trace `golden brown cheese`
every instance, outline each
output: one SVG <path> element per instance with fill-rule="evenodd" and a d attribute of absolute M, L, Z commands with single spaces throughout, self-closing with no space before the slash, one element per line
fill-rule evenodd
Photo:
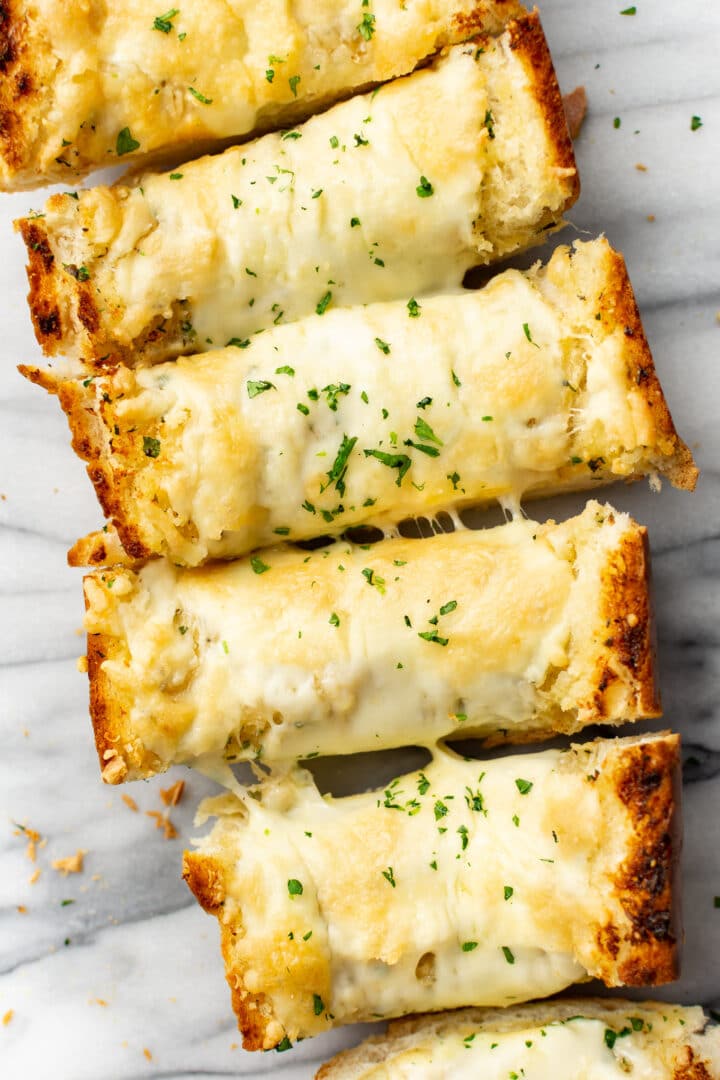
<path fill-rule="evenodd" d="M 48 354 L 62 353 L 102 366 L 120 359 L 132 364 L 252 339 L 258 331 L 340 306 L 413 296 L 460 285 L 467 269 L 540 242 L 561 220 L 563 211 L 578 195 L 577 173 L 552 64 L 536 14 L 514 22 L 503 36 L 452 48 L 425 70 L 350 100 L 296 128 L 160 173 L 140 174 L 130 188 L 125 184 L 51 196 L 41 215 L 19 221 L 29 252 L 30 303 L 38 339 Z"/>
<path fill-rule="evenodd" d="M 341 543 L 310 552 L 288 548 L 263 549 L 259 554 L 236 562 L 186 570 L 155 559 L 136 572 L 118 566 L 85 578 L 91 708 L 103 778 L 110 783 L 152 775 L 175 763 L 201 763 L 209 758 L 276 760 L 432 743 L 451 732 L 477 735 L 491 742 L 519 742 L 577 730 L 593 722 L 617 723 L 657 714 L 645 529 L 611 508 L 590 502 L 583 514 L 562 524 L 537 524 L 523 519 L 492 529 L 440 535 L 424 540 L 390 539 L 368 548 Z"/>
<path fill-rule="evenodd" d="M 340 1053 L 319 1070 L 315 1080 L 444 1080 L 452 1075 L 453 1080 L 506 1080 L 510 1077 L 530 1077 L 534 1080 L 625 1080 L 629 1073 L 634 1080 L 717 1080 L 720 1076 L 720 1027 L 709 1022 L 700 1006 L 684 1007 L 663 1002 L 578 998 L 526 1005 L 508 1009 L 467 1009 L 391 1022 L 387 1035 L 373 1036 L 354 1048 Z"/>
<path fill-rule="evenodd" d="M 55 393 L 69 417 L 75 450 L 85 459 L 101 505 L 132 559 L 160 553 L 185 566 L 240 555 L 285 538 L 300 540 L 370 521 L 381 525 L 420 513 L 600 485 L 616 479 L 660 473 L 680 487 L 693 488 L 697 472 L 691 455 L 675 432 L 645 339 L 623 260 L 603 239 L 557 250 L 546 268 L 502 273 L 482 290 L 427 298 L 409 307 L 405 301 L 334 311 L 259 335 L 250 345 L 90 379 L 65 380 L 36 369 L 21 369 Z M 107 530 L 77 544 L 70 561 L 100 565 L 110 555 Z"/>
<path fill-rule="evenodd" d="M 506 1005 L 550 995 L 591 975 L 612 986 L 663 983 L 678 975 L 673 873 L 677 842 L 673 791 L 679 764 L 679 737 L 669 734 L 605 741 L 482 762 L 439 751 L 425 770 L 397 778 L 383 790 L 343 798 L 321 797 L 310 775 L 299 769 L 270 777 L 247 797 L 223 796 L 204 806 L 219 821 L 185 858 L 185 878 L 202 905 L 219 920 L 227 976 L 246 1049 L 263 1049 L 321 1032 L 337 1024 L 466 1005 Z"/>

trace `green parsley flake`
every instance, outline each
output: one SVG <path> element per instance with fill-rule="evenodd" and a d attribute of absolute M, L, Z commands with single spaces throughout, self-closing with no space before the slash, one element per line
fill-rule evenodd
<path fill-rule="evenodd" d="M 345 477 L 348 465 L 348 459 L 357 442 L 357 437 L 349 438 L 344 434 L 333 465 L 329 472 L 326 474 L 328 478 L 328 485 L 334 483 L 337 490 L 342 497 L 345 492 Z"/>
<path fill-rule="evenodd" d="M 134 139 L 129 128 L 125 126 L 118 134 L 116 142 L 116 150 L 117 156 L 122 156 L 135 151 L 140 148 L 140 143 Z"/>
<path fill-rule="evenodd" d="M 319 315 L 323 315 L 331 302 L 332 298 L 332 291 L 327 291 L 316 305 L 316 313 Z"/>
<path fill-rule="evenodd" d="M 637 11 L 637 7 L 634 5 L 620 11 L 620 14 L 626 16 L 632 16 L 636 15 Z"/>
<path fill-rule="evenodd" d="M 259 575 L 266 572 L 271 568 L 259 557 L 253 556 L 250 561 L 253 572 Z"/>
<path fill-rule="evenodd" d="M 361 224 L 361 220 L 357 217 L 353 216 L 350 220 L 350 224 L 351 228 L 359 227 Z"/>
<path fill-rule="evenodd" d="M 525 336 L 529 343 L 533 344 L 537 349 L 540 346 L 533 340 L 530 329 L 528 323 L 523 323 L 523 331 Z"/>
<path fill-rule="evenodd" d="M 322 999 L 319 994 L 313 993 L 313 1007 L 314 1015 L 318 1016 L 322 1014 L 324 1010 L 324 1004 Z"/>
<path fill-rule="evenodd" d="M 278 1053 L 284 1052 L 292 1048 L 292 1044 L 287 1035 L 285 1035 L 275 1048 Z"/>
<path fill-rule="evenodd" d="M 447 646 L 450 639 L 439 636 L 437 630 L 420 632 L 417 634 L 420 638 L 429 642 L 436 643 L 442 646 Z"/>
<path fill-rule="evenodd" d="M 382 876 L 388 881 L 390 885 L 394 888 L 396 887 L 396 883 L 393 872 L 393 869 L 390 865 L 387 869 L 382 871 Z"/>
<path fill-rule="evenodd" d="M 304 403 L 297 403 L 296 408 L 299 411 L 303 414 L 307 416 L 310 410 Z"/>
<path fill-rule="evenodd" d="M 275 72 L 272 68 L 268 68 L 265 73 L 266 80 L 270 83 L 274 81 Z"/>
<path fill-rule="evenodd" d="M 458 607 L 457 601 L 453 600 L 448 602 L 440 608 L 439 614 L 443 616 L 452 612 Z"/>
<path fill-rule="evenodd" d="M 459 387 L 463 386 L 462 385 L 461 381 L 453 369 L 451 372 L 452 379 L 455 386 Z"/>
<path fill-rule="evenodd" d="M 287 883 L 288 892 L 291 897 L 298 896 L 303 894 L 303 884 L 297 879 L 289 879 Z"/>
<path fill-rule="evenodd" d="M 189 85 L 188 90 L 194 98 L 204 105 L 212 105 L 213 99 L 207 97 L 193 87 Z"/>
<path fill-rule="evenodd" d="M 375 337 L 374 341 L 378 349 L 387 356 L 391 351 L 391 346 L 380 338 L 379 337 Z"/>
<path fill-rule="evenodd" d="M 182 173 L 172 173 L 168 176 L 171 181 L 175 181 L 180 180 L 184 177 Z"/>
<path fill-rule="evenodd" d="M 161 444 L 159 439 L 147 436 L 143 436 L 143 451 L 145 455 L 151 458 L 158 458 L 160 454 Z"/>
<path fill-rule="evenodd" d="M 693 132 L 697 130 L 703 126 L 702 118 L 694 114 L 691 118 L 690 128 Z"/>
<path fill-rule="evenodd" d="M 419 438 L 427 440 L 440 446 L 444 445 L 441 439 L 439 439 L 430 426 L 423 418 L 418 417 L 415 424 L 414 429 L 415 433 Z"/>
<path fill-rule="evenodd" d="M 410 318 L 415 318 L 420 317 L 421 307 L 418 303 L 415 298 L 411 298 L 407 303 L 408 314 Z"/>
<path fill-rule="evenodd" d="M 339 627 L 340 623 L 340 619 L 338 615 L 334 612 L 330 616 L 329 620 L 329 624 L 335 627 Z"/>
<path fill-rule="evenodd" d="M 152 29 L 168 35 L 174 29 L 172 20 L 180 13 L 178 9 L 172 8 L 163 15 L 155 17 L 153 22 Z"/>
<path fill-rule="evenodd" d="M 479 942 L 475 941 L 467 941 L 462 943 L 462 952 L 470 952 L 477 948 Z"/>
<path fill-rule="evenodd" d="M 250 339 L 231 338 L 226 344 L 226 347 L 234 347 L 244 349 L 250 346 Z"/>
<path fill-rule="evenodd" d="M 275 369 L 275 374 L 284 374 L 290 376 L 295 376 L 295 369 L 288 365 L 283 365 Z"/>
<path fill-rule="evenodd" d="M 518 790 L 521 795 L 527 795 L 531 790 L 534 782 L 519 778 L 514 781 Z"/>
<path fill-rule="evenodd" d="M 247 385 L 248 395 L 251 399 L 265 392 L 276 388 L 274 384 L 266 380 L 248 380 Z"/>
<path fill-rule="evenodd" d="M 330 145 L 333 149 L 337 149 L 339 146 L 339 140 L 337 136 L 333 134 L 329 140 Z"/>
<path fill-rule="evenodd" d="M 419 184 L 416 188 L 416 194 L 421 198 L 428 198 L 434 194 L 434 188 L 432 184 L 425 175 L 421 175 Z"/>
<path fill-rule="evenodd" d="M 415 442 L 407 438 L 404 442 L 404 446 L 409 446 L 431 457 L 438 457 L 440 452 L 437 448 L 429 445 Z"/>
<path fill-rule="evenodd" d="M 613 127 L 618 130 L 621 126 L 621 118 L 616 116 L 613 120 Z"/>
<path fill-rule="evenodd" d="M 369 42 L 375 32 L 375 15 L 366 11 L 363 15 L 361 23 L 357 25 L 356 30 L 365 41 Z"/>
<path fill-rule="evenodd" d="M 283 141 L 300 139 L 302 137 L 302 133 L 298 131 L 294 130 L 290 130 L 283 133 L 281 137 Z"/>
<path fill-rule="evenodd" d="M 294 97 L 297 97 L 297 86 L 301 80 L 301 75 L 294 75 L 289 78 L 288 81 L 291 91 Z"/>
<path fill-rule="evenodd" d="M 410 468 L 412 463 L 410 457 L 405 454 L 393 454 L 373 449 L 364 449 L 364 453 L 365 457 L 373 457 L 389 468 L 398 470 L 398 476 L 395 482 L 398 487 L 400 487 L 403 479 Z"/>
<path fill-rule="evenodd" d="M 484 119 L 484 125 L 487 130 L 489 139 L 493 140 L 495 138 L 494 125 L 494 118 L 491 110 L 487 110 Z"/>
<path fill-rule="evenodd" d="M 242 204 L 242 200 L 233 194 L 231 198 L 233 206 L 235 209 L 239 208 Z"/>
<path fill-rule="evenodd" d="M 375 572 L 370 568 L 363 568 L 361 572 L 368 584 L 376 588 L 381 595 L 385 595 L 385 579 L 375 574 Z"/>
<path fill-rule="evenodd" d="M 507 963 L 511 965 L 515 963 L 515 958 L 513 953 L 510 948 L 506 946 L 502 946 L 502 951 L 507 962 Z"/>
<path fill-rule="evenodd" d="M 514 890 L 512 886 L 504 885 L 504 900 L 507 901 L 513 896 Z"/>

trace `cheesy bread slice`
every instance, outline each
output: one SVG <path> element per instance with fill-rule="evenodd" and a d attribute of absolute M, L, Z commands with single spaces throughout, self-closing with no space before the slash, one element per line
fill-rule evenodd
<path fill-rule="evenodd" d="M 207 0 L 165 9 L 135 0 L 120 0 L 114 4 L 68 3 L 63 0 L 6 0 L 0 23 L 1 74 L 0 183 L 3 190 L 16 190 L 81 176 L 94 169 L 154 156 L 186 157 L 224 140 L 287 125 L 359 89 L 406 74 L 443 47 L 477 34 L 499 32 L 508 19 L 526 11 L 517 0 L 380 0 L 339 5 L 336 0 L 262 0 Z"/>
<path fill-rule="evenodd" d="M 600 485 L 616 479 L 660 473 L 680 487 L 693 488 L 697 472 L 689 451 L 677 436 L 657 378 L 622 258 L 604 239 L 557 250 L 546 267 L 502 273 L 480 291 L 433 296 L 408 306 L 404 301 L 333 311 L 261 334 L 249 345 L 137 369 L 121 368 L 108 375 L 70 380 L 36 369 L 21 369 L 57 395 L 69 418 L 75 450 L 84 458 L 102 507 L 131 559 L 160 553 L 185 566 L 240 555 L 283 539 L 300 540 L 370 521 L 383 525 L 407 516 Z M 109 560 L 111 538 L 106 530 L 79 542 L 70 554 L 72 563 L 98 565 Z"/>
<path fill-rule="evenodd" d="M 266 1049 L 325 1031 L 333 1025 L 467 1005 L 508 1005 L 549 995 L 590 976 L 612 986 L 662 984 L 678 975 L 673 870 L 677 841 L 674 789 L 678 772 L 679 737 L 667 734 L 610 740 L 481 762 L 440 750 L 425 770 L 399 777 L 382 790 L 341 798 L 321 796 L 310 774 L 299 769 L 266 780 L 247 797 L 221 796 L 204 807 L 219 820 L 194 852 L 185 853 L 184 877 L 204 908 L 218 918 L 227 977 L 246 1049 Z"/>
<path fill-rule="evenodd" d="M 350 100 L 302 125 L 182 166 L 170 172 L 141 174 L 134 183 L 51 196 L 41 215 L 18 221 L 29 252 L 30 305 L 38 339 L 49 355 L 60 353 L 96 364 L 155 362 L 177 354 L 257 340 L 257 333 L 311 314 L 316 318 L 335 307 L 413 296 L 461 284 L 465 270 L 540 242 L 578 195 L 577 171 L 552 64 L 536 14 L 514 21 L 501 37 L 456 46 L 417 73 Z"/>
<path fill-rule="evenodd" d="M 91 710 L 103 778 L 109 783 L 149 776 L 177 763 L 192 763 L 210 758 L 279 760 L 432 743 L 450 733 L 478 736 L 490 742 L 531 740 L 601 722 L 613 724 L 659 714 L 654 678 L 646 532 L 626 515 L 593 502 L 577 517 L 560 524 L 519 520 L 493 529 L 437 535 L 427 539 L 387 539 L 369 547 L 338 543 L 310 552 L 289 548 L 269 549 L 235 562 L 185 570 L 155 559 L 136 571 L 121 567 L 95 572 L 85 578 Z"/>
<path fill-rule="evenodd" d="M 710 1022 L 700 1006 L 686 1007 L 661 1002 L 614 999 L 575 998 L 525 1005 L 503 1010 L 473 1008 L 391 1022 L 387 1034 L 369 1038 L 353 1049 L 342 1052 L 318 1070 L 315 1080 L 443 1080 L 451 1076 L 457 1080 L 507 1080 L 511 1076 L 545 1080 L 626 1080 L 629 1073 L 635 1080 L 718 1080 L 720 1076 L 720 1027 Z"/>

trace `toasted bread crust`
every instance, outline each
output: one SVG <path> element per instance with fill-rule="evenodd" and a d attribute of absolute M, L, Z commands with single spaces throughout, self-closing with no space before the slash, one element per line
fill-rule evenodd
<path fill-rule="evenodd" d="M 621 803 L 633 835 L 626 858 L 611 877 L 614 894 L 625 917 L 624 924 L 618 920 L 599 929 L 597 937 L 600 959 L 597 970 L 590 971 L 611 986 L 661 985 L 673 981 L 679 975 L 679 891 L 677 873 L 681 841 L 680 798 L 680 737 L 666 732 L 662 739 L 635 743 L 613 757 L 601 774 L 602 798 Z"/>
<path fill-rule="evenodd" d="M 604 662 L 599 663 L 596 674 L 597 691 L 594 696 L 594 704 L 598 717 L 612 715 L 611 701 L 618 678 L 633 687 L 633 702 L 638 715 L 649 718 L 661 716 L 659 689 L 655 677 L 654 625 L 651 598 L 650 561 L 647 528 L 641 527 L 622 538 L 617 550 L 611 552 L 602 573 L 602 613 L 609 633 L 604 644 L 608 651 Z"/>
<path fill-rule="evenodd" d="M 547 125 L 548 140 L 554 150 L 554 167 L 567 177 L 570 188 L 565 205 L 566 210 L 577 201 L 580 193 L 580 179 L 560 90 L 549 47 L 536 9 L 525 17 L 513 21 L 507 25 L 511 48 L 523 62 L 530 83 L 534 89 L 534 96 L 541 109 Z"/>

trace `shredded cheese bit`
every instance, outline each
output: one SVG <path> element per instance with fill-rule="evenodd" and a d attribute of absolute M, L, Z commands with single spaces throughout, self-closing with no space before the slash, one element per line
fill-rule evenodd
<path fill-rule="evenodd" d="M 75 855 L 53 860 L 51 865 L 53 869 L 60 873 L 63 877 L 67 877 L 69 874 L 82 873 L 83 869 L 84 857 L 87 852 L 79 848 Z"/>

